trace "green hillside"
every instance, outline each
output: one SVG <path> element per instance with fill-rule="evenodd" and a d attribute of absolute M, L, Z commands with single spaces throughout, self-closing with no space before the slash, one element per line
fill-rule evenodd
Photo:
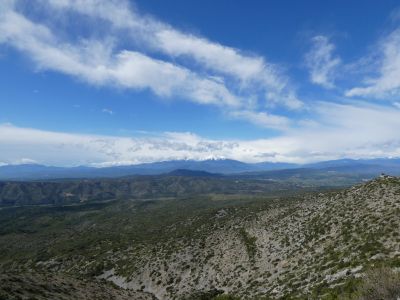
<path fill-rule="evenodd" d="M 127 291 L 146 294 L 157 299 L 203 299 L 222 298 L 229 294 L 240 299 L 354 299 L 367 299 L 366 291 L 373 293 L 374 274 L 385 274 L 389 281 L 377 285 L 392 285 L 391 291 L 400 285 L 396 271 L 400 266 L 400 178 L 385 177 L 341 191 L 307 193 L 285 197 L 261 195 L 212 194 L 174 199 L 165 199 L 142 201 L 127 199 L 104 202 L 85 202 L 78 205 L 58 206 L 10 207 L 0 209 L 0 268 L 3 274 L 20 274 L 23 282 L 28 271 L 76 280 L 87 280 L 99 284 L 104 279 Z M 2 293 L 8 293 L 3 286 Z"/>

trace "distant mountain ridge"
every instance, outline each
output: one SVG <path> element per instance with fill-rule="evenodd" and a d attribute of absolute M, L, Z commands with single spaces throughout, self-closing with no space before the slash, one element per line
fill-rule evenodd
<path fill-rule="evenodd" d="M 13 165 L 0 166 L 0 180 L 32 180 L 55 179 L 80 178 L 111 178 L 138 175 L 158 175 L 172 172 L 176 170 L 183 170 L 200 171 L 219 174 L 232 174 L 251 173 L 270 172 L 284 170 L 289 170 L 302 169 L 302 172 L 320 170 L 328 172 L 355 173 L 374 175 L 385 173 L 396 175 L 400 174 L 400 158 L 382 158 L 378 159 L 341 159 L 301 165 L 300 164 L 282 163 L 263 162 L 259 163 L 247 163 L 235 160 L 227 159 L 213 159 L 200 161 L 192 160 L 177 160 L 146 163 L 136 165 L 118 166 L 98 168 L 85 166 L 71 167 L 61 167 L 47 166 L 35 164 Z"/>
<path fill-rule="evenodd" d="M 0 166 L 0 180 L 24 180 L 47 179 L 79 178 L 114 177 L 119 177 L 137 175 L 158 175 L 180 170 L 202 171 L 210 173 L 229 174 L 257 171 L 267 171 L 291 168 L 295 168 L 299 165 L 286 163 L 275 163 L 265 162 L 252 164 L 228 159 L 212 159 L 203 161 L 189 160 L 179 160 L 165 161 L 132 165 L 107 167 L 99 168 L 83 166 L 75 167 L 57 167 L 34 164 L 14 165 Z"/>

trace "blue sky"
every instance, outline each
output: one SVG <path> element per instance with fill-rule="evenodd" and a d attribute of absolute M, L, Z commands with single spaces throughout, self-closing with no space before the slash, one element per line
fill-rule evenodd
<path fill-rule="evenodd" d="M 4 0 L 0 5 L 0 164 L 37 163 L 52 165 L 83 165 L 106 166 L 176 159 L 230 158 L 251 162 L 267 161 L 306 162 L 342 158 L 400 157 L 400 41 L 400 10 L 397 1 L 242 1 L 178 1 L 34 0 Z"/>

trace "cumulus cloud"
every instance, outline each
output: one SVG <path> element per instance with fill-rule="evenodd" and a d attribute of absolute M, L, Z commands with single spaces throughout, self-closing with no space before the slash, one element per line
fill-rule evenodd
<path fill-rule="evenodd" d="M 191 159 L 202 160 L 210 158 L 229 158 L 248 162 L 277 161 L 302 163 L 314 161 L 344 158 L 400 157 L 400 135 L 398 131 L 400 124 L 400 110 L 394 107 L 379 106 L 354 103 L 345 105 L 320 102 L 315 105 L 314 110 L 318 117 L 315 122 L 303 124 L 295 129 L 289 129 L 281 136 L 263 139 L 247 140 L 234 139 L 230 140 L 205 138 L 189 132 L 168 132 L 137 137 L 125 137 L 90 135 L 64 133 L 17 127 L 9 124 L 0 125 L 0 156 L 4 163 L 13 163 L 27 157 L 40 163 L 55 165 L 95 165 L 99 166 L 129 164 L 178 159 Z"/>
<path fill-rule="evenodd" d="M 340 58 L 333 55 L 335 48 L 334 44 L 330 42 L 328 38 L 324 36 L 317 36 L 312 39 L 312 47 L 310 51 L 306 54 L 306 64 L 309 69 L 310 73 L 310 80 L 314 83 L 322 86 L 326 88 L 334 88 L 335 73 L 337 69 L 341 62 Z"/>

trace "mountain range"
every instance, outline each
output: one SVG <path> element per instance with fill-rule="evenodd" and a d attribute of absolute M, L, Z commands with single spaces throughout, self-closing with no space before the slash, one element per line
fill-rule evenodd
<path fill-rule="evenodd" d="M 51 179 L 74 178 L 107 178 L 137 175 L 157 175 L 169 173 L 178 170 L 188 170 L 222 174 L 248 175 L 253 173 L 259 175 L 265 172 L 277 171 L 284 170 L 301 170 L 303 173 L 319 171 L 344 173 L 363 174 L 375 176 L 381 173 L 387 173 L 395 175 L 400 175 L 400 158 L 380 158 L 378 159 L 345 159 L 326 161 L 308 164 L 276 163 L 269 162 L 253 163 L 247 163 L 235 160 L 227 159 L 216 159 L 199 161 L 193 160 L 177 160 L 138 164 L 134 165 L 106 167 L 101 168 L 85 166 L 71 167 L 63 167 L 47 166 L 36 164 L 6 165 L 0 167 L 0 180 L 30 180 Z"/>

